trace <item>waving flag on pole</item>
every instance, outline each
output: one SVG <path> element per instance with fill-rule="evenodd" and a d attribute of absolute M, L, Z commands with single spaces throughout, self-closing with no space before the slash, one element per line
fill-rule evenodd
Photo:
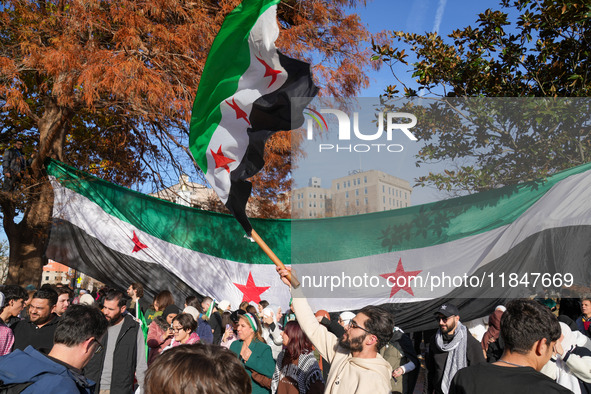
<path fill-rule="evenodd" d="M 243 0 L 226 18 L 211 48 L 201 78 L 193 109 L 190 128 L 190 149 L 211 186 L 250 236 L 252 228 L 244 210 L 253 186 L 246 179 L 256 174 L 264 165 L 263 155 L 265 142 L 274 132 L 292 129 L 292 124 L 303 124 L 304 118 L 302 112 L 319 89 L 313 84 L 309 64 L 282 55 L 275 46 L 279 31 L 276 18 L 278 0 Z M 298 100 L 292 105 L 292 98 L 307 98 L 309 100 Z"/>

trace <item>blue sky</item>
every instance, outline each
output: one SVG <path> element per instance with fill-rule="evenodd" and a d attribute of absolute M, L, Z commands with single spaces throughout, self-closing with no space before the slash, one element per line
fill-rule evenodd
<path fill-rule="evenodd" d="M 360 7 L 357 11 L 371 33 L 375 33 L 385 30 L 396 31 L 401 30 L 406 32 L 422 34 L 427 32 L 438 31 L 441 35 L 446 36 L 456 29 L 470 25 L 474 28 L 477 15 L 488 8 L 499 9 L 498 0 L 481 0 L 474 2 L 447 0 L 417 0 L 411 1 L 375 0 L 369 2 L 365 8 Z M 299 163 L 299 167 L 294 172 L 295 187 L 307 186 L 308 180 L 312 175 L 322 178 L 322 187 L 329 188 L 333 179 L 348 175 L 348 171 L 360 169 L 364 170 L 377 169 L 409 181 L 413 185 L 414 179 L 431 171 L 440 172 L 443 165 L 424 165 L 417 169 L 415 157 L 420 147 L 420 143 L 412 142 L 405 138 L 398 138 L 391 142 L 402 144 L 405 149 L 400 153 L 354 153 L 318 152 L 318 142 L 309 143 L 304 148 L 308 156 Z M 387 85 L 397 84 L 388 66 L 370 74 L 370 86 L 362 91 L 359 96 L 367 104 L 363 107 L 368 108 L 368 101 L 381 95 Z M 422 204 L 447 198 L 450 196 L 431 188 L 416 188 L 412 191 L 412 205 Z M 397 71 L 399 77 L 408 85 L 415 88 L 410 73 L 401 68 Z M 369 134 L 371 130 L 368 125 L 365 134 Z M 360 121 L 359 124 L 362 131 L 364 122 Z M 330 133 L 334 130 L 329 124 Z M 393 43 L 394 48 L 398 45 Z M 332 118 L 329 114 L 327 119 Z"/>
<path fill-rule="evenodd" d="M 408 32 L 421 33 L 430 32 L 436 30 L 443 35 L 449 34 L 452 30 L 474 24 L 478 13 L 482 12 L 488 8 L 499 9 L 499 0 L 458 1 L 454 0 L 408 0 L 404 1 L 394 0 L 368 0 L 367 7 L 358 7 L 357 12 L 370 31 L 374 33 L 384 30 L 402 30 Z M 415 177 L 425 172 L 425 169 L 416 170 L 412 156 L 419 147 L 405 144 L 405 152 L 394 158 L 383 159 L 377 167 L 392 174 L 411 181 Z M 360 93 L 359 97 L 377 97 L 388 84 L 392 84 L 393 79 L 389 69 L 385 67 L 380 71 L 372 72 L 370 76 L 371 82 L 369 87 Z M 357 156 L 349 160 L 349 164 L 340 166 L 338 170 L 332 169 L 325 175 L 320 174 L 324 179 L 324 187 L 330 187 L 329 179 L 346 175 L 347 171 L 359 168 L 359 161 L 364 168 L 365 158 Z M 419 204 L 434 201 L 447 197 L 430 189 L 417 189 L 413 193 L 413 204 Z M 308 175 L 301 170 L 299 177 L 296 173 L 296 181 L 300 187 L 302 182 L 307 182 Z M 317 163 L 309 160 L 310 168 L 323 168 L 323 163 Z M 0 226 L 0 240 L 7 239 L 3 230 Z M 411 81 L 410 74 L 400 74 L 407 81 Z"/>

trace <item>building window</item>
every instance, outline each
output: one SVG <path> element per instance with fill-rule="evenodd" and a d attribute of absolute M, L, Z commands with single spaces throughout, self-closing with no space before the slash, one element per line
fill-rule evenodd
<path fill-rule="evenodd" d="M 353 186 L 357 185 L 356 184 L 356 180 L 354 178 L 353 180 Z"/>
<path fill-rule="evenodd" d="M 366 194 L 368 194 L 368 190 L 366 186 L 364 189 L 364 194 L 368 195 Z"/>
<path fill-rule="evenodd" d="M 340 190 L 340 185 L 341 184 L 337 183 L 337 190 Z"/>
<path fill-rule="evenodd" d="M 361 185 L 360 178 L 357 178 L 357 182 L 360 186 L 360 183 Z"/>
<path fill-rule="evenodd" d="M 45 280 L 48 281 L 50 277 L 48 276 L 46 276 Z"/>
<path fill-rule="evenodd" d="M 383 202 L 385 205 L 385 196 L 383 196 Z"/>
<path fill-rule="evenodd" d="M 382 185 L 382 192 L 385 193 L 385 187 L 386 186 Z"/>
<path fill-rule="evenodd" d="M 349 207 L 349 203 L 347 200 L 345 203 L 345 207 Z"/>
<path fill-rule="evenodd" d="M 359 200 L 356 200 L 356 206 L 359 206 Z"/>
<path fill-rule="evenodd" d="M 349 194 L 348 191 L 346 191 L 345 196 L 347 198 L 349 198 Z"/>
<path fill-rule="evenodd" d="M 364 183 L 367 183 L 367 176 L 364 176 Z"/>
<path fill-rule="evenodd" d="M 355 195 L 358 196 L 359 194 L 359 189 L 356 189 L 355 191 Z"/>
<path fill-rule="evenodd" d="M 367 205 L 368 205 L 368 199 L 366 196 L 364 199 L 364 204 Z"/>
<path fill-rule="evenodd" d="M 350 179 L 348 182 L 347 180 L 347 187 L 350 187 L 351 185 Z"/>

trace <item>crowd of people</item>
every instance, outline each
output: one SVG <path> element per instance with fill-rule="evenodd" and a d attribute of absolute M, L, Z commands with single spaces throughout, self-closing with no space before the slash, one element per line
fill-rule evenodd
<path fill-rule="evenodd" d="M 0 392 L 47 393 L 165 393 L 311 393 L 414 393 L 422 361 L 427 372 L 422 393 L 505 393 L 591 393 L 591 298 L 581 300 L 582 315 L 575 319 L 562 315 L 557 318 L 547 306 L 534 300 L 513 300 L 495 309 L 488 318 L 488 330 L 478 335 L 461 322 L 461 311 L 456 305 L 445 303 L 432 313 L 439 328 L 424 342 L 425 356 L 417 355 L 411 337 L 396 326 L 392 315 L 380 307 L 368 305 L 355 313 L 346 311 L 332 317 L 326 310 L 313 311 L 299 289 L 291 289 L 293 298 L 287 313 L 265 301 L 255 305 L 244 302 L 234 310 L 228 301 L 195 295 L 176 301 L 170 291 L 162 290 L 148 303 L 141 283 L 133 283 L 125 290 L 106 288 L 92 294 L 83 291 L 75 295 L 67 286 L 44 285 L 39 290 L 10 285 L 0 287 Z M 285 269 L 278 271 L 287 286 L 291 286 Z"/>

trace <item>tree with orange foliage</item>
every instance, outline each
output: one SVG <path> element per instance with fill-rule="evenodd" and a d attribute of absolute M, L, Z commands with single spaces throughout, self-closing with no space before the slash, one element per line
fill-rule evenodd
<path fill-rule="evenodd" d="M 53 193 L 43 168 L 46 158 L 55 158 L 111 181 L 126 186 L 152 184 L 162 186 L 162 175 L 172 172 L 189 172 L 194 163 L 187 149 L 188 127 L 193 100 L 209 48 L 227 13 L 238 4 L 239 0 L 189 2 L 184 0 L 116 1 L 92 0 L 0 0 L 0 148 L 5 148 L 16 138 L 25 139 L 27 155 L 35 153 L 30 170 L 30 177 L 11 192 L 3 192 L 0 197 L 4 228 L 10 242 L 10 260 L 9 283 L 35 284 L 39 282 L 51 216 Z M 283 51 L 292 56 L 310 61 L 324 95 L 351 96 L 367 83 L 368 52 L 358 44 L 367 39 L 368 34 L 356 15 L 345 15 L 345 8 L 357 4 L 356 0 L 319 1 L 315 0 L 286 0 L 279 5 L 278 16 L 282 32 L 278 44 Z M 259 213 L 266 215 L 277 213 L 272 208 L 278 196 L 284 194 L 290 187 L 290 152 L 296 149 L 287 133 L 279 133 L 268 142 L 267 159 L 268 167 L 255 179 L 255 194 L 269 201 Z"/>

